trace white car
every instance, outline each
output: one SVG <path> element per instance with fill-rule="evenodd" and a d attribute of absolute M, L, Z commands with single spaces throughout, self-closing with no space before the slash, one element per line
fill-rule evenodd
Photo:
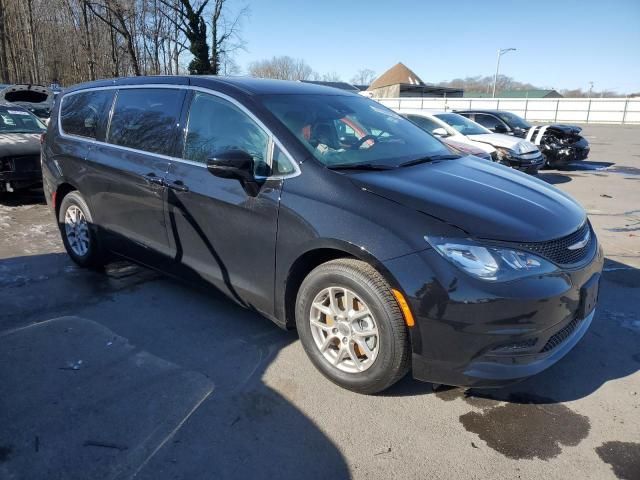
<path fill-rule="evenodd" d="M 396 111 L 412 121 L 424 130 L 440 138 L 453 140 L 457 142 L 472 145 L 489 153 L 495 161 L 519 170 L 534 174 L 544 165 L 544 157 L 536 145 L 528 141 L 508 135 L 494 133 L 482 126 L 458 114 L 452 112 L 402 109 Z"/>

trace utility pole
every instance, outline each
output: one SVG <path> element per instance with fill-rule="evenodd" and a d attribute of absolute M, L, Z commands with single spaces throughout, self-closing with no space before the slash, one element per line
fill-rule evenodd
<path fill-rule="evenodd" d="M 496 72 L 494 78 L 493 87 L 492 98 L 495 98 L 497 79 L 498 78 L 500 62 L 501 56 L 510 51 L 514 51 L 517 49 L 515 48 L 507 48 L 505 49 L 498 49 L 497 55 L 497 59 Z"/>

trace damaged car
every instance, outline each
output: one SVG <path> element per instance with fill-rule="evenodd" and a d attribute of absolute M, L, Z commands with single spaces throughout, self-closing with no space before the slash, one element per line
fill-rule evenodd
<path fill-rule="evenodd" d="M 438 112 L 419 110 L 398 110 L 399 113 L 418 125 L 422 129 L 445 141 L 451 140 L 481 149 L 489 153 L 494 161 L 530 174 L 536 174 L 544 164 L 544 158 L 537 146 L 529 141 L 506 135 L 494 133 L 469 119 L 456 113 L 442 111 Z"/>
<path fill-rule="evenodd" d="M 587 158 L 590 150 L 589 142 L 581 135 L 582 128 L 574 125 L 555 124 L 547 125 L 532 125 L 521 117 L 510 112 L 497 110 L 467 110 L 456 112 L 480 124 L 494 132 L 523 138 L 534 143 L 540 149 L 546 160 L 546 165 L 554 168 L 566 166 L 570 162 L 583 160 Z"/>
<path fill-rule="evenodd" d="M 15 84 L 11 85 L 4 85 L 0 86 L 0 102 L 17 105 L 27 110 L 43 120 L 47 120 L 50 116 L 54 100 L 54 94 L 50 89 L 42 85 L 20 84 Z"/>
<path fill-rule="evenodd" d="M 40 184 L 42 180 L 40 157 L 40 137 L 45 131 L 45 126 L 36 116 L 19 106 L 0 104 L 0 192 L 13 192 L 20 189 L 29 188 Z"/>

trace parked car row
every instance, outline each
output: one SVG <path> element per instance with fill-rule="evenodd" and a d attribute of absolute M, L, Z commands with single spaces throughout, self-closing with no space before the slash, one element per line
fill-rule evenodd
<path fill-rule="evenodd" d="M 442 112 L 411 120 L 363 96 L 312 84 L 240 78 L 177 76 L 127 78 L 83 84 L 66 90 L 55 105 L 42 148 L 44 193 L 56 218 L 67 254 L 79 265 L 99 270 L 114 254 L 188 280 L 207 283 L 240 304 L 264 315 L 283 328 L 297 328 L 303 348 L 320 372 L 339 385 L 363 393 L 381 392 L 412 370 L 414 378 L 443 385 L 498 386 L 538 373 L 557 362 L 580 340 L 593 320 L 604 254 L 582 207 L 571 197 L 539 179 L 464 152 L 477 147 L 502 162 L 527 170 L 540 162 L 540 152 L 526 140 L 509 136 L 499 137 L 460 115 Z M 433 135 L 458 143 L 455 151 Z M 420 119 L 431 120 L 436 126 L 417 127 Z"/>
<path fill-rule="evenodd" d="M 435 112 L 403 110 L 398 111 L 426 131 L 446 141 L 450 139 L 480 149 L 489 154 L 492 160 L 534 175 L 544 164 L 544 158 L 539 149 L 531 142 L 505 135 L 493 133 L 480 125 L 456 113 L 448 112 Z"/>
<path fill-rule="evenodd" d="M 578 126 L 559 124 L 544 125 L 534 126 L 519 116 L 510 112 L 497 110 L 465 110 L 458 113 L 480 124 L 493 132 L 523 138 L 534 143 L 541 150 L 546 160 L 546 165 L 556 168 L 565 166 L 569 162 L 587 159 L 590 149 L 588 141 L 580 134 L 582 129 Z"/>

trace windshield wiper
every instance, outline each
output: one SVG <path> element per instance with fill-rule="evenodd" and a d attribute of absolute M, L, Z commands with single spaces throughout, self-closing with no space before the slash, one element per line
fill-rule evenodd
<path fill-rule="evenodd" d="M 461 158 L 461 155 L 443 154 L 435 155 L 422 157 L 402 163 L 397 166 L 402 167 L 406 167 L 415 165 L 423 163 L 427 163 L 436 160 L 451 160 Z"/>
<path fill-rule="evenodd" d="M 328 165 L 327 168 L 334 170 L 387 170 L 395 168 L 391 166 L 378 164 L 366 163 L 357 163 L 353 164 L 342 164 Z"/>

